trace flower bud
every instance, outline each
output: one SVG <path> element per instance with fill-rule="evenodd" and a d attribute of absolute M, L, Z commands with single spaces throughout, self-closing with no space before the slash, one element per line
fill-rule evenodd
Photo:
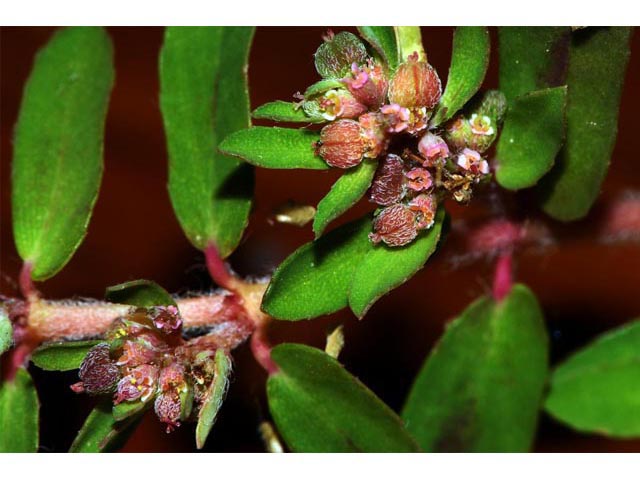
<path fill-rule="evenodd" d="M 101 343 L 89 350 L 80 367 L 79 376 L 81 382 L 72 386 L 72 388 L 76 393 L 85 392 L 91 395 L 99 395 L 113 392 L 120 378 L 120 372 L 115 362 L 111 359 L 109 345 L 105 343 Z"/>
<path fill-rule="evenodd" d="M 431 175 L 429 171 L 423 168 L 415 168 L 404 174 L 407 179 L 407 186 L 411 189 L 415 191 L 421 191 L 428 190 L 433 184 L 433 180 Z"/>
<path fill-rule="evenodd" d="M 324 38 L 324 42 L 317 50 L 314 56 L 316 69 L 321 76 L 325 78 L 341 78 L 348 74 L 351 68 L 352 64 L 361 65 L 365 64 L 368 58 L 366 47 L 358 37 L 348 32 L 341 32 L 335 35 L 330 30 Z"/>
<path fill-rule="evenodd" d="M 397 70 L 391 82 L 389 89 L 389 98 L 392 103 L 396 103 L 404 107 L 411 108 L 417 108 L 424 107 L 430 111 L 438 102 L 442 93 L 442 89 L 440 80 L 434 68 L 426 62 L 410 59 L 400 65 Z"/>
<path fill-rule="evenodd" d="M 387 93 L 388 85 L 388 81 L 381 65 L 370 59 L 365 66 L 361 66 L 356 63 L 352 64 L 351 71 L 351 75 L 345 77 L 343 80 L 348 89 L 358 102 L 372 108 L 377 108 L 384 103 Z"/>
<path fill-rule="evenodd" d="M 317 149 L 318 154 L 331 166 L 341 168 L 348 168 L 359 164 L 362 160 L 367 148 L 362 129 L 358 122 L 351 120 L 340 120 L 326 126 L 321 130 L 319 143 Z"/>
<path fill-rule="evenodd" d="M 460 151 L 467 147 L 471 141 L 473 134 L 471 127 L 464 115 L 460 114 L 449 121 L 445 126 L 444 139 L 451 149 L 455 152 Z"/>
<path fill-rule="evenodd" d="M 442 138 L 429 132 L 427 132 L 421 139 L 418 145 L 418 149 L 421 155 L 424 158 L 423 167 L 435 167 L 438 163 L 443 164 L 450 155 L 448 146 Z"/>
<path fill-rule="evenodd" d="M 385 206 L 392 205 L 399 202 L 402 198 L 404 194 L 403 187 L 403 174 L 404 164 L 401 158 L 396 155 L 388 154 L 385 158 L 379 165 L 371 186 L 369 195 L 371 200 L 379 205 Z"/>
<path fill-rule="evenodd" d="M 348 90 L 342 89 L 332 89 L 317 98 L 303 102 L 303 109 L 307 115 L 314 117 L 321 116 L 328 121 L 332 121 L 338 118 L 356 118 L 363 114 L 367 111 L 367 107 L 358 102 Z"/>
<path fill-rule="evenodd" d="M 416 214 L 409 208 L 402 204 L 396 204 L 382 210 L 375 219 L 373 225 L 374 232 L 369 235 L 370 240 L 375 244 L 381 241 L 390 246 L 402 246 L 407 244 L 417 237 L 416 222 Z"/>
<path fill-rule="evenodd" d="M 408 204 L 409 208 L 417 214 L 416 223 L 416 228 L 420 230 L 432 228 L 436 214 L 437 204 L 436 197 L 432 194 L 420 194 L 412 199 Z"/>

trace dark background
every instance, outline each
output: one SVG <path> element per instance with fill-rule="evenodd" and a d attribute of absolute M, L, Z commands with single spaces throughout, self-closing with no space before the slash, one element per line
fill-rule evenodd
<path fill-rule="evenodd" d="M 211 288 L 201 254 L 188 243 L 173 214 L 166 188 L 167 155 L 158 101 L 157 59 L 163 36 L 162 28 L 109 28 L 115 49 L 116 80 L 106 125 L 105 168 L 102 186 L 86 239 L 67 266 L 57 276 L 37 286 L 47 298 L 102 297 L 106 286 L 137 278 L 152 279 L 175 293 Z M 492 263 L 485 260 L 457 267 L 452 264 L 453 247 L 445 245 L 413 279 L 378 302 L 360 323 L 348 311 L 309 322 L 276 322 L 270 334 L 274 341 L 294 340 L 322 347 L 328 327 L 344 322 L 347 343 L 340 360 L 395 410 L 399 409 L 426 354 L 442 333 L 443 325 L 474 299 L 489 291 Z M 532 287 L 543 305 L 552 341 L 552 361 L 557 361 L 598 334 L 640 315 L 640 249 L 638 244 L 606 244 L 597 240 L 595 232 L 603 210 L 598 204 L 586 220 L 555 229 L 560 241 L 546 252 L 524 252 L 516 257 L 516 279 Z M 244 274 L 269 274 L 294 248 L 312 239 L 312 229 L 267 223 L 272 210 L 288 200 L 315 205 L 337 177 L 337 172 L 259 170 L 257 176 L 255 208 L 243 243 L 230 259 L 235 269 Z M 54 28 L 19 28 L 1 29 L 1 252 L 2 272 L 0 283 L 3 294 L 16 295 L 15 282 L 21 263 L 13 245 L 10 212 L 10 167 L 12 134 L 23 87 L 36 52 L 49 38 Z M 288 99 L 318 79 L 311 59 L 325 29 L 317 27 L 265 28 L 257 28 L 249 69 L 252 108 L 274 99 Z M 256 424 L 267 414 L 264 393 L 265 376 L 245 345 L 235 351 L 235 373 L 228 397 L 205 451 L 263 451 Z M 622 100 L 618 140 L 601 198 L 604 202 L 627 190 L 640 190 L 637 144 L 640 106 L 640 32 L 634 32 L 632 53 Z M 91 400 L 72 393 L 67 386 L 76 381 L 75 373 L 51 374 L 32 368 L 42 403 L 41 443 L 43 451 L 66 451 L 91 407 Z M 536 451 L 640 451 L 640 441 L 616 441 L 574 433 L 542 415 Z M 124 449 L 128 451 L 193 451 L 194 427 L 188 424 L 168 436 L 152 415 L 147 417 Z M 451 50 L 451 27 L 423 28 L 423 37 L 430 60 L 445 82 Z M 480 197 L 470 208 L 453 210 L 453 221 L 481 216 L 491 206 Z M 497 56 L 493 56 L 485 87 L 497 87 Z M 371 206 L 363 202 L 343 220 L 353 219 Z"/>

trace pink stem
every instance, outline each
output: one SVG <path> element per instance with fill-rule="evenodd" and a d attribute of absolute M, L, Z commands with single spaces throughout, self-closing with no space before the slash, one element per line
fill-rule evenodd
<path fill-rule="evenodd" d="M 37 295 L 38 293 L 34 286 L 31 276 L 32 270 L 32 266 L 30 262 L 24 262 L 21 270 L 19 276 L 19 285 L 20 291 L 24 298 L 28 299 Z"/>
<path fill-rule="evenodd" d="M 277 373 L 279 369 L 271 357 L 271 346 L 266 338 L 264 328 L 258 328 L 252 335 L 250 343 L 251 350 L 255 359 L 266 371 L 270 375 Z"/>
<path fill-rule="evenodd" d="M 512 252 L 508 251 L 500 255 L 497 260 L 494 274 L 492 294 L 495 301 L 498 302 L 502 301 L 509 293 L 513 285 L 512 264 Z"/>
<path fill-rule="evenodd" d="M 230 272 L 228 267 L 222 259 L 215 245 L 209 244 L 204 251 L 207 268 L 212 279 L 221 287 L 233 291 L 235 291 L 236 284 L 235 279 Z"/>

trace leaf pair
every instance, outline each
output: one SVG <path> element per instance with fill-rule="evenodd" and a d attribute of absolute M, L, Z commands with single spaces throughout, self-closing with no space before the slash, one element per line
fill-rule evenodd
<path fill-rule="evenodd" d="M 619 101 L 629 53 L 630 28 L 624 27 L 589 28 L 571 33 L 567 27 L 502 27 L 499 32 L 500 44 L 500 88 L 511 103 L 497 151 L 498 170 L 496 176 L 498 182 L 507 189 L 518 189 L 530 187 L 542 180 L 537 188 L 542 208 L 551 216 L 562 221 L 575 220 L 586 215 L 597 196 L 606 173 L 616 136 Z M 566 84 L 566 94 L 560 86 Z"/>
<path fill-rule="evenodd" d="M 373 246 L 368 237 L 371 227 L 371 217 L 367 216 L 338 228 L 326 235 L 301 247 L 286 259 L 276 271 L 265 294 L 262 306 L 263 310 L 276 318 L 284 320 L 301 320 L 335 312 L 349 305 L 357 316 L 361 318 L 378 298 L 404 282 L 420 269 L 435 250 L 440 236 L 445 216 L 444 209 L 439 209 L 434 225 L 430 230 L 424 232 L 411 244 L 401 248 L 391 248 L 383 245 Z"/>

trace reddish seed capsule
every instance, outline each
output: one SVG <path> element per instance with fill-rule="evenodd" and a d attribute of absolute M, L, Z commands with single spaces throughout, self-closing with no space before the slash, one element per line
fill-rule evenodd
<path fill-rule="evenodd" d="M 116 364 L 110 357 L 110 349 L 108 344 L 104 343 L 95 346 L 88 352 L 81 365 L 79 372 L 81 383 L 74 385 L 73 390 L 79 392 L 84 391 L 92 395 L 99 395 L 113 392 L 120 378 L 120 373 Z"/>
<path fill-rule="evenodd" d="M 351 120 L 340 120 L 324 127 L 321 132 L 318 153 L 330 166 L 341 168 L 347 168 L 352 167 L 360 163 L 366 150 L 365 142 L 362 135 L 362 131 L 358 122 Z"/>
<path fill-rule="evenodd" d="M 143 343 L 145 342 L 126 340 L 123 346 L 122 354 L 117 361 L 117 365 L 121 366 L 134 367 L 152 362 L 156 358 L 157 352 Z"/>
<path fill-rule="evenodd" d="M 399 66 L 391 82 L 389 89 L 389 98 L 392 103 L 396 103 L 404 107 L 413 108 L 425 107 L 431 110 L 438 102 L 442 93 L 441 83 L 437 73 L 433 67 L 426 62 L 408 60 Z"/>
<path fill-rule="evenodd" d="M 372 183 L 369 195 L 371 200 L 379 205 L 385 206 L 392 205 L 399 202 L 403 196 L 403 162 L 401 158 L 396 155 L 389 154 L 379 165 Z"/>
<path fill-rule="evenodd" d="M 390 246 L 402 246 L 408 244 L 417 236 L 416 221 L 416 213 L 401 203 L 386 208 L 381 211 L 374 221 L 373 226 L 374 232 L 368 236 L 375 245 L 381 241 Z"/>
<path fill-rule="evenodd" d="M 155 401 L 154 406 L 155 412 L 161 422 L 167 424 L 167 434 L 175 428 L 180 426 L 180 417 L 182 408 L 180 398 L 177 392 L 171 390 L 171 392 L 159 394 Z"/>

